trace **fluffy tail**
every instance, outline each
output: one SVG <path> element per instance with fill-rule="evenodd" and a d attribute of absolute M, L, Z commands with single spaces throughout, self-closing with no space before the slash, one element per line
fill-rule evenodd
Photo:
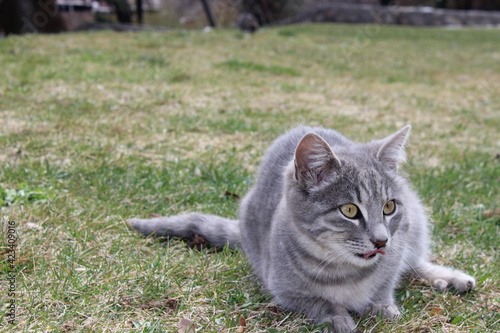
<path fill-rule="evenodd" d="M 240 233 L 239 228 L 239 224 L 237 220 L 231 220 L 217 216 L 192 213 L 190 214 L 148 219 L 130 219 L 129 222 L 132 227 L 137 230 L 145 236 L 166 237 L 171 237 L 173 236 L 192 239 L 196 234 L 201 236 L 206 239 L 211 246 L 223 248 L 226 244 L 229 248 L 234 249 L 239 242 Z"/>

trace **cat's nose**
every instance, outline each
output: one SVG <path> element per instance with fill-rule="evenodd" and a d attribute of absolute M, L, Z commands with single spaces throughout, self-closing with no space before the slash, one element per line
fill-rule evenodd
<path fill-rule="evenodd" d="M 383 247 L 387 244 L 388 239 L 387 238 L 385 239 L 372 239 L 370 240 L 374 245 L 377 249 L 379 249 Z"/>

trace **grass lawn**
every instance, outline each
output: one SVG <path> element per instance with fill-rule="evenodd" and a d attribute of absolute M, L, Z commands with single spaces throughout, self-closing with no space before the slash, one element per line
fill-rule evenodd
<path fill-rule="evenodd" d="M 109 32 L 12 37 L 0 40 L 0 214 L 1 234 L 0 330 L 23 332 L 122 332 L 182 332 L 179 326 L 194 323 L 197 332 L 315 332 L 303 316 L 278 309 L 257 283 L 240 251 L 195 250 L 176 239 L 166 243 L 142 238 L 128 227 L 125 219 L 196 211 L 236 218 L 239 200 L 251 186 L 263 151 L 284 131 L 300 123 L 335 128 L 358 142 L 381 138 L 410 122 L 413 126 L 405 169 L 420 193 L 434 222 L 435 262 L 459 268 L 476 277 L 479 286 L 470 294 L 439 293 L 419 279 L 405 280 L 396 294 L 404 317 L 395 322 L 358 317 L 360 332 L 496 332 L 500 330 L 499 190 L 500 168 L 500 47 L 498 30 L 454 30 L 395 27 L 328 25 L 301 25 L 260 30 L 255 36 L 245 36 L 234 30 L 120 34 Z M 10 261 L 9 232 L 17 234 L 14 263 Z M 14 325 L 8 323 L 11 300 L 17 308 Z"/>

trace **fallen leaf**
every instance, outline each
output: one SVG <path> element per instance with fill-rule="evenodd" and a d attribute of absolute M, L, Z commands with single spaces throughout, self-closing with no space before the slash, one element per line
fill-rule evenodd
<path fill-rule="evenodd" d="M 279 308 L 277 306 L 273 305 L 267 305 L 266 307 L 268 311 L 272 312 L 271 313 L 279 315 L 281 312 Z"/>
<path fill-rule="evenodd" d="M 496 209 L 494 210 L 485 210 L 483 213 L 484 217 L 491 218 L 489 217 L 499 216 L 500 214 L 500 209 Z"/>
<path fill-rule="evenodd" d="M 245 333 L 246 329 L 246 321 L 244 317 L 242 315 L 239 319 L 239 328 L 237 329 L 237 333 Z"/>
<path fill-rule="evenodd" d="M 179 323 L 179 328 L 178 333 L 195 333 L 195 326 L 190 320 L 183 318 L 182 318 Z"/>
<path fill-rule="evenodd" d="M 224 196 L 228 196 L 233 198 L 237 200 L 241 199 L 239 198 L 241 197 L 237 194 L 230 192 L 226 190 L 224 194 Z"/>
<path fill-rule="evenodd" d="M 432 311 L 434 315 L 440 315 L 444 310 L 443 308 L 437 307 L 432 307 L 431 310 Z"/>
<path fill-rule="evenodd" d="M 210 245 L 206 239 L 202 236 L 195 233 L 193 238 L 189 240 L 186 244 L 187 246 L 191 248 L 195 248 L 199 250 L 201 250 L 210 246 Z"/>
<path fill-rule="evenodd" d="M 128 306 L 142 309 L 147 310 L 153 309 L 170 310 L 176 310 L 177 306 L 178 306 L 179 300 L 172 298 L 167 296 L 160 300 L 149 300 L 139 297 L 132 297 L 128 298 L 126 297 L 122 297 L 122 302 Z"/>

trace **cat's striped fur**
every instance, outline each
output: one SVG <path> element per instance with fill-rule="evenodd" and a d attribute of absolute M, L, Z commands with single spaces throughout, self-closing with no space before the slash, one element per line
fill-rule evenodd
<path fill-rule="evenodd" d="M 335 131 L 321 128 L 298 127 L 277 139 L 264 156 L 256 183 L 241 203 L 238 221 L 209 215 L 191 214 L 151 219 L 131 219 L 131 225 L 145 235 L 191 237 L 195 234 L 201 235 L 215 246 L 239 246 L 249 259 L 262 284 L 280 306 L 293 311 L 304 313 L 318 324 L 329 323 L 331 332 L 351 332 L 356 326 L 351 314 L 375 313 L 387 317 L 397 317 L 400 313 L 394 299 L 394 289 L 404 273 L 415 273 L 430 281 L 437 289 L 453 288 L 460 292 L 470 291 L 475 284 L 474 278 L 462 272 L 429 263 L 429 234 L 428 219 L 419 198 L 399 170 L 399 164 L 405 160 L 405 147 L 410 127 L 407 126 L 387 138 L 364 144 L 353 143 Z"/>

